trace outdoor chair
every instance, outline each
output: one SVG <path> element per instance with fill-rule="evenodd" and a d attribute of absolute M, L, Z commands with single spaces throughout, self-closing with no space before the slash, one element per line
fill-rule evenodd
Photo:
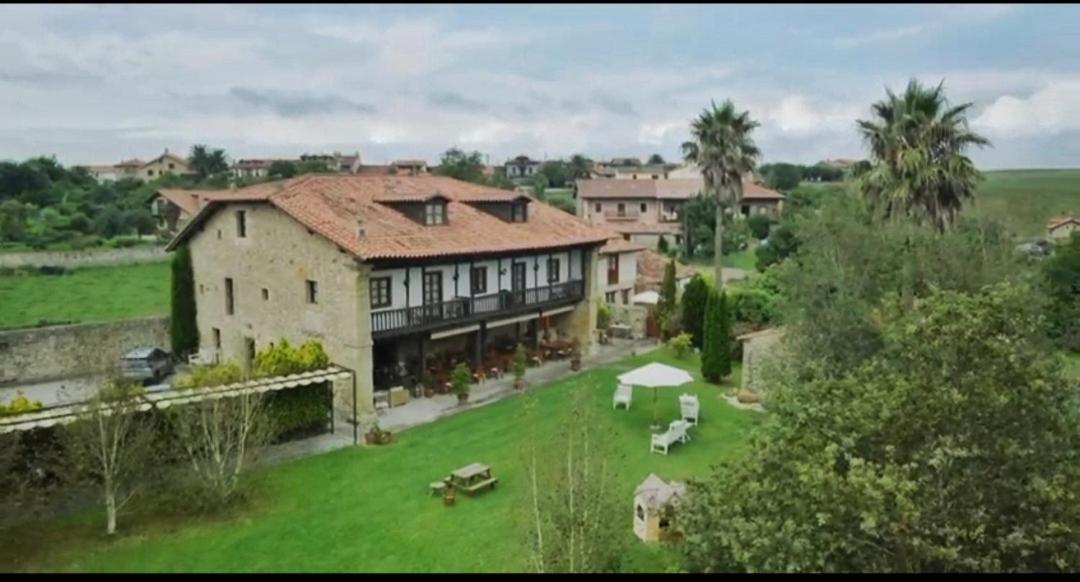
<path fill-rule="evenodd" d="M 682 394 L 679 398 L 682 419 L 687 421 L 695 427 L 698 423 L 700 403 L 696 395 Z"/>
<path fill-rule="evenodd" d="M 621 403 L 627 411 L 630 409 L 632 397 L 632 387 L 624 384 L 619 384 L 615 392 L 613 400 L 613 409 L 616 409 Z"/>
<path fill-rule="evenodd" d="M 669 425 L 669 432 L 673 433 L 673 434 L 678 441 L 684 443 L 689 442 L 690 438 L 688 431 L 689 424 L 682 419 L 673 421 Z"/>
<path fill-rule="evenodd" d="M 663 433 L 651 435 L 650 453 L 661 452 L 666 455 L 668 454 L 669 447 L 679 441 L 679 436 L 670 429 Z"/>
<path fill-rule="evenodd" d="M 374 403 L 374 407 L 377 413 L 382 410 L 390 409 L 389 391 L 381 390 L 375 392 L 373 397 Z"/>

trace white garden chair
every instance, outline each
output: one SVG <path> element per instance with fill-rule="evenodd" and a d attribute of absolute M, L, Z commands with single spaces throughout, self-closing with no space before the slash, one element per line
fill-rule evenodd
<path fill-rule="evenodd" d="M 679 437 L 669 429 L 669 430 L 663 433 L 651 435 L 650 453 L 661 452 L 666 455 L 668 454 L 669 447 L 673 444 L 679 441 Z"/>
<path fill-rule="evenodd" d="M 621 403 L 627 411 L 630 409 L 632 398 L 632 386 L 624 384 L 619 384 L 615 392 L 613 399 L 613 409 L 616 409 Z"/>
<path fill-rule="evenodd" d="M 695 427 L 698 423 L 700 403 L 696 395 L 683 394 L 679 397 L 681 413 L 681 417 Z"/>
<path fill-rule="evenodd" d="M 684 420 L 680 419 L 671 422 L 668 429 L 674 436 L 677 441 L 684 443 L 689 442 L 690 438 L 688 431 L 689 424 Z"/>

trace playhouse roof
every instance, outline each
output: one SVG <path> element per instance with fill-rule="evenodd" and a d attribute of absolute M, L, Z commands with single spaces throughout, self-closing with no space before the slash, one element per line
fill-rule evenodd
<path fill-rule="evenodd" d="M 650 474 L 635 490 L 635 497 L 640 498 L 648 507 L 659 507 L 668 504 L 675 498 L 685 494 L 686 490 L 685 484 L 675 481 L 667 483 L 654 474 Z"/>

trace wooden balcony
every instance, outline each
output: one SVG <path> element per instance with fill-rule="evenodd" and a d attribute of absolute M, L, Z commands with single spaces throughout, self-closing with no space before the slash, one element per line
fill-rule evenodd
<path fill-rule="evenodd" d="M 576 302 L 584 298 L 584 281 L 576 280 L 553 285 L 517 291 L 506 290 L 499 293 L 454 299 L 440 303 L 374 312 L 371 316 L 371 332 L 374 337 L 387 337 L 434 329 L 451 325 L 475 322 L 494 316 L 510 315 L 535 309 Z"/>

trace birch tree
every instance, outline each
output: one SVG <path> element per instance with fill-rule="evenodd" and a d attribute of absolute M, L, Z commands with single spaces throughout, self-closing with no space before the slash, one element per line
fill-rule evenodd
<path fill-rule="evenodd" d="M 106 531 L 110 536 L 116 533 L 117 517 L 124 507 L 138 492 L 154 459 L 155 431 L 153 417 L 137 410 L 142 402 L 142 388 L 135 384 L 111 381 L 103 385 L 96 394 L 80 406 L 78 419 L 65 427 L 61 432 L 66 458 L 76 473 L 100 487 L 107 520 Z"/>

